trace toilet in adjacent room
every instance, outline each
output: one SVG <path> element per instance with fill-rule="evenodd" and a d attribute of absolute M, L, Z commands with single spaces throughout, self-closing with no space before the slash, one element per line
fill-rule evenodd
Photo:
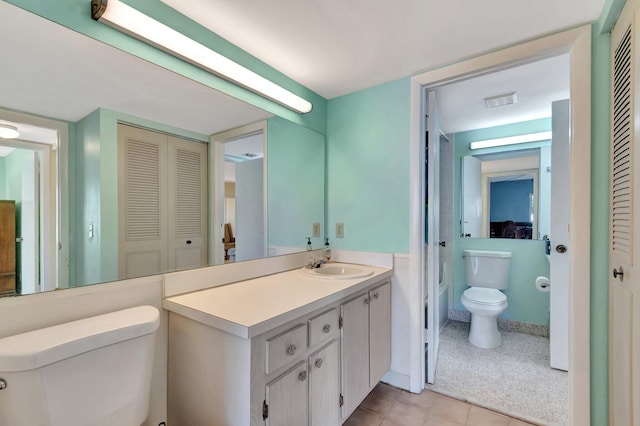
<path fill-rule="evenodd" d="M 4 425 L 96 426 L 118 425 L 135 426 L 142 424 L 148 416 L 156 332 L 160 323 L 159 309 L 151 306 L 140 306 L 20 334 L 0 339 L 0 423 Z"/>
<path fill-rule="evenodd" d="M 471 287 L 464 291 L 461 297 L 461 303 L 471 314 L 471 326 L 469 336 L 469 342 L 480 348 L 488 349 L 500 346 L 501 342 L 501 337 L 497 327 L 497 317 L 506 310 L 508 305 L 506 295 L 500 291 L 508 288 L 509 271 L 511 256 L 511 252 L 474 250 L 464 250 L 464 259 L 467 285 Z"/>

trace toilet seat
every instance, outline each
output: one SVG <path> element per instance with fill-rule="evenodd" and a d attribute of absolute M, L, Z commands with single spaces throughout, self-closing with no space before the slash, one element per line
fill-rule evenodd
<path fill-rule="evenodd" d="M 480 305 L 490 306 L 499 305 L 506 303 L 507 298 L 505 294 L 496 289 L 475 287 L 471 287 L 464 291 L 462 297 L 471 303 L 474 303 Z"/>

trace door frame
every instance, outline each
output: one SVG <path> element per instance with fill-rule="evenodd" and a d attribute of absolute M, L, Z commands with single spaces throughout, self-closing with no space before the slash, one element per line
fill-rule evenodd
<path fill-rule="evenodd" d="M 581 231 L 572 233 L 570 258 L 569 355 L 570 360 L 569 383 L 569 418 L 571 424 L 590 424 L 590 215 L 591 113 L 591 26 L 586 25 L 580 27 L 435 69 L 413 77 L 411 81 L 410 149 L 414 154 L 424 150 L 424 139 L 421 135 L 421 107 L 423 90 L 524 64 L 565 53 L 570 55 L 570 67 L 571 147 L 570 160 L 572 165 L 588 165 L 588 167 L 571 167 L 571 196 L 570 219 L 572 229 Z M 422 330 L 424 322 L 423 296 L 424 262 L 424 206 L 422 200 L 424 192 L 424 180 L 420 173 L 423 169 L 418 155 L 413 155 L 410 160 L 410 244 L 409 274 L 411 285 L 409 299 L 417 301 L 410 307 L 411 322 L 410 339 L 410 391 L 419 392 L 425 387 L 424 354 L 424 334 Z"/>
<path fill-rule="evenodd" d="M 263 172 L 263 186 L 264 236 L 264 247 L 268 248 L 268 219 L 267 200 L 268 196 L 267 187 L 267 121 L 262 119 L 261 121 L 211 135 L 211 146 L 209 151 L 210 207 L 210 219 L 209 228 L 210 232 L 209 247 L 209 265 L 215 265 L 224 264 L 224 245 L 222 241 L 224 234 L 224 144 L 235 140 L 254 135 L 262 134 L 264 151 L 263 158 L 264 165 Z"/>
<path fill-rule="evenodd" d="M 41 291 L 46 291 L 65 288 L 69 288 L 70 270 L 69 213 L 70 202 L 68 186 L 68 161 L 69 123 L 5 109 L 0 109 L 0 118 L 10 121 L 52 130 L 56 132 L 56 143 L 49 144 L 30 142 L 25 139 L 5 140 L 4 144 L 8 146 L 13 143 L 17 147 L 42 152 L 44 156 L 48 151 L 49 161 L 43 164 L 40 173 L 40 180 L 43 186 L 40 190 L 43 194 L 40 209 L 42 216 L 40 220 L 41 234 L 40 238 L 42 242 L 40 250 L 40 273 Z M 49 183 L 45 189 L 44 184 Z"/>

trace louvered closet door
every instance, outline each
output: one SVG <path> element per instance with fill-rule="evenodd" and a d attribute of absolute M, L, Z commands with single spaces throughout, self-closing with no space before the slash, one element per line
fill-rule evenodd
<path fill-rule="evenodd" d="M 207 177 L 206 168 L 207 148 L 206 144 L 170 137 L 168 141 L 169 179 L 169 196 L 172 201 L 169 205 L 169 240 L 168 265 L 170 270 L 177 270 L 203 266 L 207 265 Z"/>
<path fill-rule="evenodd" d="M 155 274 L 166 271 L 168 267 L 167 258 L 168 245 L 167 230 L 168 225 L 167 216 L 168 195 L 167 186 L 167 136 L 153 132 L 124 125 L 118 125 L 119 147 L 119 195 L 119 278 L 123 279 Z"/>
<path fill-rule="evenodd" d="M 640 425 L 640 278 L 637 271 L 638 253 L 635 247 L 639 241 L 640 236 L 635 226 L 638 222 L 639 209 L 635 200 L 640 200 L 637 169 L 635 165 L 639 163 L 640 121 L 640 99 L 638 65 L 639 50 L 637 25 L 640 20 L 637 12 L 639 0 L 628 1 L 612 33 L 612 121 L 610 197 L 610 253 L 609 264 L 611 273 L 609 279 L 610 303 L 610 336 L 609 340 L 610 362 L 610 425 Z"/>

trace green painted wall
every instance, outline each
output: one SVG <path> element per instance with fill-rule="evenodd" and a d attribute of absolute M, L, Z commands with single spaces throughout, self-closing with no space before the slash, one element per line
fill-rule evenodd
<path fill-rule="evenodd" d="M 324 135 L 278 117 L 272 117 L 267 122 L 267 170 L 268 236 L 269 246 L 294 247 L 306 247 L 306 237 L 311 237 L 313 248 L 320 248 L 324 242 L 323 237 L 313 238 L 312 235 L 312 226 L 314 222 L 321 223 L 320 237 L 325 233 L 324 215 L 325 193 L 325 140 Z"/>
<path fill-rule="evenodd" d="M 535 279 L 539 276 L 549 276 L 549 263 L 545 254 L 545 242 L 540 240 L 521 240 L 478 238 L 461 238 L 460 220 L 459 216 L 461 195 L 460 187 L 461 165 L 463 156 L 503 152 L 548 146 L 549 142 L 540 142 L 474 150 L 469 150 L 469 143 L 473 141 L 505 137 L 551 130 L 551 119 L 548 118 L 457 133 L 453 135 L 454 147 L 454 184 L 453 233 L 454 237 L 453 246 L 453 291 L 454 310 L 466 311 L 460 301 L 461 294 L 468 287 L 463 273 L 464 269 L 463 251 L 467 249 L 478 250 L 493 250 L 508 251 L 512 253 L 509 287 L 505 292 L 508 298 L 508 308 L 499 318 L 541 325 L 549 325 L 549 293 L 543 293 L 536 290 L 534 285 Z"/>
<path fill-rule="evenodd" d="M 273 102 L 174 57 L 107 26 L 92 20 L 90 14 L 90 0 L 6 0 L 6 1 L 93 38 L 111 45 L 163 67 L 184 75 L 203 84 L 247 102 L 272 113 L 322 133 L 326 132 L 326 100 L 320 96 L 215 34 L 166 5 L 159 0 L 130 0 L 125 2 L 142 12 L 240 64 L 313 103 L 313 110 L 309 113 L 301 115 Z"/>
<path fill-rule="evenodd" d="M 399 253 L 409 253 L 409 188 L 410 78 L 405 78 L 330 100 L 328 105 L 327 140 L 328 235 L 333 247 L 354 250 Z M 344 223 L 344 238 L 335 238 L 335 223 Z"/>
<path fill-rule="evenodd" d="M 592 133 L 591 154 L 591 280 L 591 324 L 591 425 L 607 425 L 609 420 L 608 363 L 608 334 L 609 299 L 608 295 L 609 213 L 609 177 L 610 113 L 610 33 L 600 34 L 594 25 L 592 33 L 592 63 L 591 67 L 592 77 L 591 129 Z M 619 12 L 618 7 L 613 8 Z"/>

